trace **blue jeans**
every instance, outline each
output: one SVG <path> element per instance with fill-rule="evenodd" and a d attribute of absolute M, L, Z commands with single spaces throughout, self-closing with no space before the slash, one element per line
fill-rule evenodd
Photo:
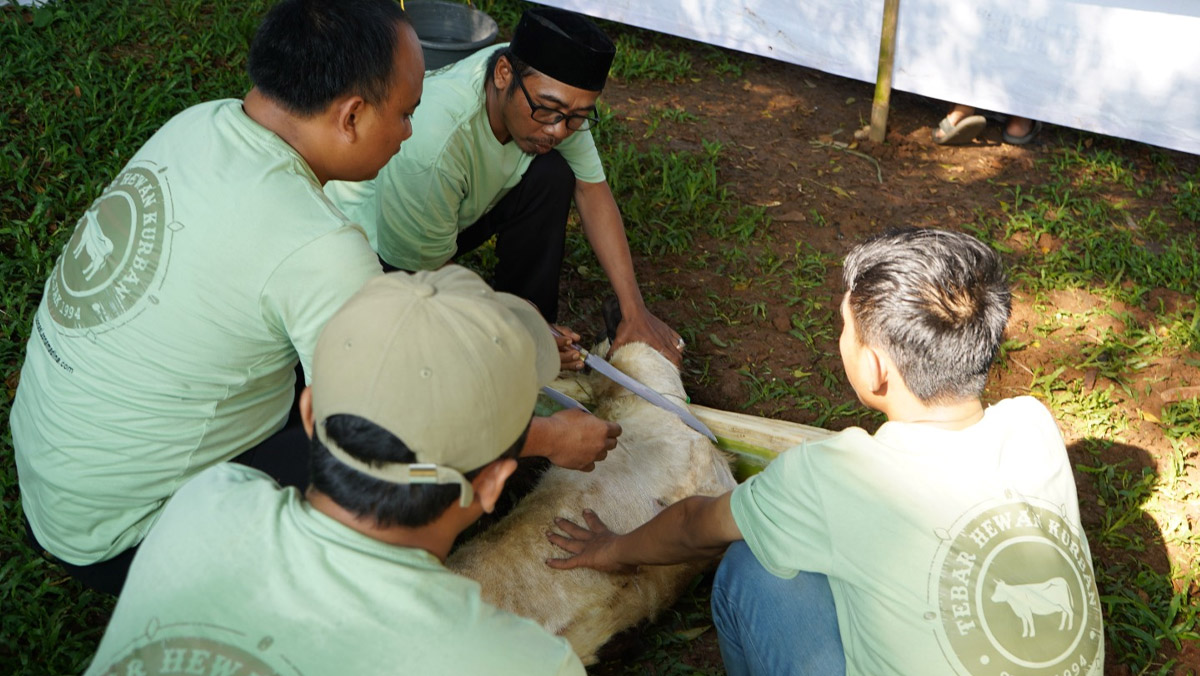
<path fill-rule="evenodd" d="M 801 571 L 792 579 L 781 579 L 769 572 L 760 564 L 744 541 L 737 541 L 729 547 L 717 571 L 712 589 L 711 606 L 714 623 L 717 629 L 722 657 L 729 676 L 780 676 L 806 674 L 845 674 L 845 661 L 832 594 L 826 575 Z"/>

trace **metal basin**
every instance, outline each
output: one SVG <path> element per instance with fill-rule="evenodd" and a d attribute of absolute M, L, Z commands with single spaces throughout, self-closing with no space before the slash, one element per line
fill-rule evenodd
<path fill-rule="evenodd" d="M 411 0 L 405 4 L 406 11 L 418 37 L 424 54 L 426 70 L 433 70 L 457 61 L 494 42 L 498 33 L 497 23 L 484 12 L 464 4 L 434 0 Z"/>

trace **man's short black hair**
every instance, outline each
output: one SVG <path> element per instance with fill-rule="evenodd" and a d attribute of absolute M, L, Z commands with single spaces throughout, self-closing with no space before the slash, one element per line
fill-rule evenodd
<path fill-rule="evenodd" d="M 988 371 L 1002 341 L 1011 308 L 1011 293 L 998 254 L 991 248 L 968 234 L 930 229 L 909 229 L 888 231 L 856 247 L 845 259 L 844 276 L 850 314 L 861 343 L 887 351 L 913 395 L 926 404 L 955 402 L 980 397 L 986 383 Z"/>
<path fill-rule="evenodd" d="M 459 499 L 461 488 L 457 485 L 419 484 L 395 484 L 365 475 L 337 460 L 314 435 L 311 441 L 309 458 L 311 485 L 342 507 L 360 517 L 369 517 L 382 527 L 397 525 L 413 528 L 428 525 Z M 330 439 L 348 453 L 363 461 L 413 463 L 418 462 L 412 451 L 397 437 L 369 420 L 354 415 L 332 415 L 325 422 L 325 430 Z M 496 459 L 516 457 L 524 444 L 528 431 L 527 427 L 518 440 Z M 463 474 L 469 480 L 478 474 L 479 468 Z"/>
<path fill-rule="evenodd" d="M 338 97 L 349 94 L 362 96 L 369 104 L 378 105 L 387 98 L 393 74 L 395 54 L 399 40 L 398 26 L 409 20 L 395 0 L 283 0 L 271 8 L 256 32 L 249 52 L 248 69 L 252 81 L 260 91 L 295 114 L 307 117 L 319 113 Z"/>

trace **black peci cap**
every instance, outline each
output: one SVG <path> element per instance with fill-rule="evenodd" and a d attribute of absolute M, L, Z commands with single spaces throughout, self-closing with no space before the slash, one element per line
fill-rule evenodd
<path fill-rule="evenodd" d="M 615 45 L 591 20 L 577 13 L 548 7 L 535 7 L 524 12 L 513 35 L 510 46 L 513 55 L 536 70 L 567 85 L 590 91 L 602 91 L 615 53 Z"/>

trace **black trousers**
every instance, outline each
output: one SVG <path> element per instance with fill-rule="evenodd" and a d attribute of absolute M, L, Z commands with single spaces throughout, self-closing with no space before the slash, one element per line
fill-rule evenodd
<path fill-rule="evenodd" d="M 294 486 L 302 491 L 307 488 L 309 477 L 308 453 L 309 441 L 301 422 L 298 407 L 299 393 L 305 388 L 301 366 L 295 367 L 297 382 L 292 410 L 283 428 L 257 445 L 237 456 L 232 461 L 260 469 L 271 476 L 283 487 Z M 26 517 L 25 526 L 27 541 L 36 552 L 56 562 L 68 573 L 88 588 L 116 596 L 122 589 L 138 546 L 131 547 L 110 559 L 86 565 L 75 565 L 56 558 L 38 542 Z"/>
<path fill-rule="evenodd" d="M 574 193 L 575 177 L 566 160 L 555 150 L 534 159 L 520 182 L 489 211 L 475 223 L 459 233 L 457 244 L 459 255 L 472 251 L 495 235 L 498 261 L 492 282 L 494 290 L 515 294 L 534 303 L 547 321 L 557 322 L 560 272 L 564 255 L 566 223 Z"/>

